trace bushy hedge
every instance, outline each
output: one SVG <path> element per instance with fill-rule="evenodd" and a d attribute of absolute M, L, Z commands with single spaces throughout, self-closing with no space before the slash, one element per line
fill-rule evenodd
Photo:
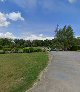
<path fill-rule="evenodd" d="M 34 48 L 34 52 L 41 52 L 44 51 L 40 48 Z"/>
<path fill-rule="evenodd" d="M 75 51 L 80 50 L 80 46 L 73 46 L 69 49 L 72 51 Z"/>
<path fill-rule="evenodd" d="M 4 51 L 11 51 L 11 48 L 3 48 Z"/>
<path fill-rule="evenodd" d="M 42 52 L 43 50 L 41 48 L 37 48 L 31 47 L 29 48 L 23 48 L 23 52 L 26 53 L 38 52 Z"/>
<path fill-rule="evenodd" d="M 30 49 L 28 48 L 23 48 L 23 53 L 29 53 L 30 51 Z"/>
<path fill-rule="evenodd" d="M 28 47 L 22 48 L 18 48 L 14 47 L 16 48 L 2 48 L 4 49 L 0 50 L 0 54 L 9 53 L 26 53 L 39 52 L 45 52 L 45 49 L 43 49 L 39 47 Z"/>
<path fill-rule="evenodd" d="M 0 54 L 5 54 L 5 51 L 4 50 L 0 50 Z"/>

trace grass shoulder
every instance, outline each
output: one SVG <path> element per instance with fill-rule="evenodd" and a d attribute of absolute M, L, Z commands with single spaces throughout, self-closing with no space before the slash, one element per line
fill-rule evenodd
<path fill-rule="evenodd" d="M 0 91 L 3 92 L 25 92 L 25 90 L 29 89 L 33 84 L 42 70 L 47 66 L 48 62 L 48 54 L 45 52 L 36 52 L 34 53 L 23 53 L 7 54 L 0 54 Z"/>

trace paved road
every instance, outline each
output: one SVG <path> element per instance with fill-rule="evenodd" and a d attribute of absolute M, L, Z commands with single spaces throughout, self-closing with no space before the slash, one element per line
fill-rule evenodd
<path fill-rule="evenodd" d="M 47 72 L 44 73 L 42 78 L 40 82 L 39 81 L 38 85 L 33 88 L 30 92 L 80 92 L 80 52 L 52 52 L 53 56 L 53 59 L 51 63 L 48 67 L 48 68 Z"/>

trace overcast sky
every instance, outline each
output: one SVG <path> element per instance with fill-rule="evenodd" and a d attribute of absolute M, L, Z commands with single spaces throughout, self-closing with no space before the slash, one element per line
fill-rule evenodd
<path fill-rule="evenodd" d="M 0 37 L 16 38 L 31 39 L 52 39 L 54 35 L 54 31 L 56 27 L 57 24 L 59 24 L 59 27 L 63 27 L 65 25 L 71 25 L 73 28 L 76 36 L 79 36 L 80 34 L 80 0 L 0 0 Z"/>

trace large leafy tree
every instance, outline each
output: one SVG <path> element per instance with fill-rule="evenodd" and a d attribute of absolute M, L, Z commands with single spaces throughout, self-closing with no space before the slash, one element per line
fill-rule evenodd
<path fill-rule="evenodd" d="M 60 48 L 62 48 L 64 50 L 68 50 L 73 44 L 74 37 L 74 33 L 72 27 L 70 26 L 66 27 L 68 26 L 63 26 L 65 27 L 56 31 L 56 36 L 55 36 L 57 40 L 57 41 L 59 44 Z"/>

